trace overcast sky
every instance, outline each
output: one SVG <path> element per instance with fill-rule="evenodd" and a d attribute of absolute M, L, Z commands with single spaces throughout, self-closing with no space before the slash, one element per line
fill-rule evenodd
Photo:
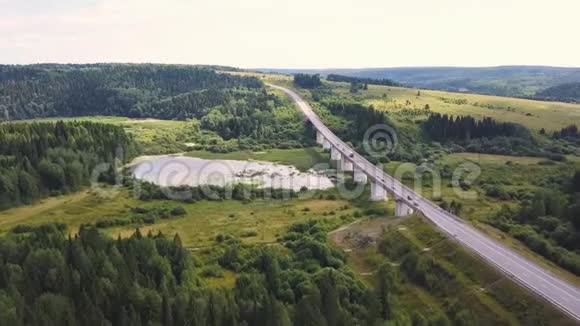
<path fill-rule="evenodd" d="M 318 68 L 420 66 L 486 66 L 519 64 L 532 65 L 580 66 L 580 0 L 570 0 L 352 0 L 127 0 L 0 0 L 0 63 L 31 63 L 48 62 L 77 63 L 100 62 L 143 62 L 228 65 L 240 67 Z"/>

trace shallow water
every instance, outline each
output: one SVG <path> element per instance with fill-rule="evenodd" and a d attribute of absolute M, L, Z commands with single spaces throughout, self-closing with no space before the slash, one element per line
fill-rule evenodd
<path fill-rule="evenodd" d="M 312 170 L 302 173 L 296 167 L 260 161 L 211 160 L 175 155 L 164 155 L 162 156 L 145 156 L 135 159 L 130 165 L 133 170 L 133 176 L 138 179 L 154 183 L 164 187 L 187 185 L 191 186 L 208 185 L 226 186 L 240 183 L 253 184 L 257 187 L 281 189 L 292 189 L 297 191 L 304 187 L 311 189 L 325 189 L 335 187 L 328 177 L 322 173 Z"/>

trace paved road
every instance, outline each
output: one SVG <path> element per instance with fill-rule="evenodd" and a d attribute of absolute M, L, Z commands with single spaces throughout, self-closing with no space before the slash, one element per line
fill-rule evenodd
<path fill-rule="evenodd" d="M 464 246 L 472 250 L 482 258 L 525 287 L 533 291 L 549 301 L 580 323 L 580 289 L 569 282 L 560 278 L 537 264 L 523 257 L 511 249 L 485 235 L 455 216 L 447 212 L 404 185 L 400 182 L 376 167 L 349 147 L 325 126 L 308 104 L 294 92 L 284 87 L 269 85 L 286 93 L 295 101 L 306 116 L 320 133 L 346 157 L 353 161 L 355 168 L 364 170 L 370 179 L 382 185 L 390 193 L 403 200 L 406 204 L 419 210 L 434 224 Z"/>

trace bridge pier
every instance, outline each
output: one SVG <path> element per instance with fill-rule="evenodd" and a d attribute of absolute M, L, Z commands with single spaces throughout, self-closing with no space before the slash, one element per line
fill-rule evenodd
<path fill-rule="evenodd" d="M 323 137 L 322 133 L 321 133 L 318 131 L 316 131 L 316 143 L 320 145 L 322 145 L 324 141 L 324 137 Z"/>
<path fill-rule="evenodd" d="M 340 151 L 335 147 L 331 147 L 331 160 L 337 161 L 342 159 L 341 158 L 342 156 Z"/>
<path fill-rule="evenodd" d="M 348 171 L 346 172 L 352 171 L 354 170 L 354 166 L 353 162 L 347 159 L 343 156 L 341 159 L 341 167 L 342 171 Z"/>
<path fill-rule="evenodd" d="M 367 175 L 360 169 L 356 167 L 354 169 L 354 181 L 357 183 L 366 184 L 367 182 Z"/>
<path fill-rule="evenodd" d="M 388 201 L 387 193 L 385 189 L 379 184 L 375 181 L 371 181 L 371 200 L 374 201 Z"/>
<path fill-rule="evenodd" d="M 397 198 L 396 203 L 395 214 L 397 217 L 401 217 L 413 214 L 415 210 L 408 205 L 402 200 Z"/>
<path fill-rule="evenodd" d="M 331 143 L 325 138 L 323 138 L 323 141 L 322 146 L 324 150 L 330 150 L 331 148 Z"/>

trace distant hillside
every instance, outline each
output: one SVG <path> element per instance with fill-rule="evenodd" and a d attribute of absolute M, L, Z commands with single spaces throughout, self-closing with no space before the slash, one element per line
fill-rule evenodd
<path fill-rule="evenodd" d="M 264 86 L 257 78 L 218 73 L 210 68 L 218 68 L 222 71 L 226 67 L 144 64 L 105 64 L 75 65 L 43 64 L 19 66 L 0 65 L 0 120 L 14 120 L 49 117 L 104 115 L 143 118 L 182 119 L 204 116 L 211 108 L 228 102 L 232 94 L 231 90 L 240 88 L 258 90 Z"/>
<path fill-rule="evenodd" d="M 534 97 L 536 93 L 548 88 L 565 83 L 580 82 L 580 68 L 568 68 L 537 66 L 502 66 L 498 67 L 422 67 L 388 68 L 348 69 L 323 69 L 319 70 L 307 69 L 258 69 L 262 71 L 285 73 L 317 73 L 322 75 L 337 74 L 354 77 L 380 79 L 391 79 L 408 86 L 457 92 L 464 92 L 513 97 Z"/>
<path fill-rule="evenodd" d="M 535 97 L 547 100 L 569 102 L 575 102 L 580 103 L 580 81 L 575 83 L 569 83 L 561 84 L 548 88 L 537 93 Z"/>

